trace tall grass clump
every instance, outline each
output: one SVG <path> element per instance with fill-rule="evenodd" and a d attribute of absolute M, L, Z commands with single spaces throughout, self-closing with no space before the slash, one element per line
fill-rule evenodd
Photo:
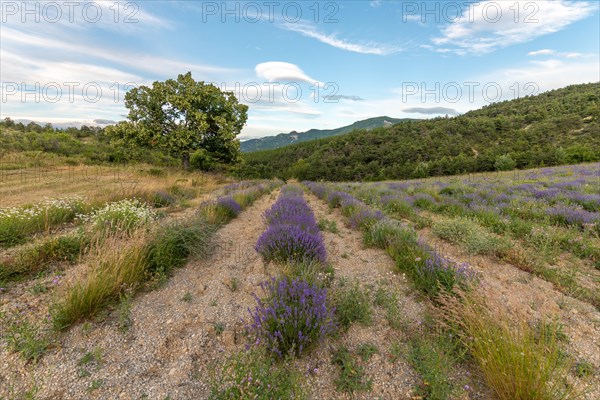
<path fill-rule="evenodd" d="M 492 308 L 483 296 L 473 292 L 460 292 L 458 296 L 443 296 L 440 315 L 448 325 L 459 332 L 459 338 L 480 368 L 487 384 L 501 400 L 562 400 L 579 398 L 580 394 L 577 388 L 565 382 L 570 368 L 561 348 L 559 333 L 552 324 L 540 324 L 541 328 L 536 330 L 521 317 L 517 317 L 516 321 L 511 321 L 506 312 L 496 307 Z M 545 330 L 540 334 L 539 329 Z"/>
<path fill-rule="evenodd" d="M 79 214 L 86 211 L 89 207 L 84 198 L 79 196 L 51 200 L 48 199 L 34 205 L 18 207 L 0 208 L 0 247 L 8 247 L 20 244 L 25 242 L 28 235 L 49 229 L 54 226 L 71 221 Z"/>
<path fill-rule="evenodd" d="M 89 237 L 79 230 L 70 234 L 47 238 L 37 243 L 20 249 L 16 254 L 0 263 L 0 279 L 5 281 L 16 280 L 26 276 L 31 276 L 45 269 L 54 262 L 65 262 L 74 263 L 79 257 L 89 243 Z"/>
<path fill-rule="evenodd" d="M 200 218 L 196 218 L 188 223 L 181 223 L 177 222 L 169 224 L 162 229 L 152 238 L 148 244 L 147 253 L 147 265 L 146 269 L 149 274 L 159 277 L 165 277 L 169 276 L 173 269 L 182 267 L 190 256 L 200 258 L 204 257 L 208 254 L 210 247 L 210 241 L 216 229 L 214 225 L 210 225 Z"/>
<path fill-rule="evenodd" d="M 256 296 L 257 306 L 250 313 L 250 321 L 247 328 L 251 335 L 256 338 L 255 345 L 265 345 L 269 351 L 281 358 L 290 355 L 298 356 L 304 351 L 325 338 L 335 330 L 334 317 L 334 311 L 327 301 L 327 290 L 308 283 L 299 279 L 290 279 L 285 277 L 278 279 L 273 278 L 261 285 L 264 295 L 263 300 Z"/>
<path fill-rule="evenodd" d="M 95 315 L 108 305 L 117 301 L 124 290 L 135 290 L 145 278 L 147 262 L 147 247 L 143 235 L 137 239 L 124 244 L 116 238 L 109 238 L 99 247 L 94 249 L 89 262 L 89 269 L 85 275 L 68 286 L 66 290 L 52 308 L 52 314 L 53 324 L 56 329 L 64 329 L 75 323 Z"/>

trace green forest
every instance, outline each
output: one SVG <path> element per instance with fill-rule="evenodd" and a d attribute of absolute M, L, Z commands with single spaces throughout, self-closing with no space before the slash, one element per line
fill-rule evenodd
<path fill-rule="evenodd" d="M 305 180 L 367 181 L 417 178 L 519 168 L 527 168 L 596 161 L 600 160 L 600 82 L 572 86 L 518 99 L 496 103 L 457 117 L 403 122 L 388 128 L 355 131 L 339 136 L 300 143 L 277 149 L 244 154 L 244 163 L 236 171 L 243 178 L 294 178 Z"/>

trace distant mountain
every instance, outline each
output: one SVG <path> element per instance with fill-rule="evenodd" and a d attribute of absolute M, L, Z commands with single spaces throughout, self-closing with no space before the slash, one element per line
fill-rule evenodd
<path fill-rule="evenodd" d="M 382 116 L 355 122 L 350 125 L 334 129 L 314 129 L 304 132 L 299 132 L 293 131 L 289 133 L 284 133 L 273 136 L 257 139 L 253 139 L 241 142 L 241 148 L 242 152 L 250 152 L 274 149 L 297 143 L 340 135 L 359 129 L 366 130 L 370 130 L 376 128 L 391 126 L 401 122 L 409 121 L 412 119 L 405 119 L 391 118 L 386 116 Z"/>
<path fill-rule="evenodd" d="M 116 121 L 104 119 L 93 119 L 95 120 L 85 122 L 79 121 L 57 122 L 51 123 L 52 127 L 59 129 L 75 128 L 79 129 L 83 126 L 94 127 L 104 127 L 108 125 L 112 125 L 117 123 Z M 13 121 L 16 123 L 22 123 L 26 125 L 33 122 L 41 126 L 44 126 L 49 123 L 47 122 L 37 120 L 25 119 L 14 119 Z"/>

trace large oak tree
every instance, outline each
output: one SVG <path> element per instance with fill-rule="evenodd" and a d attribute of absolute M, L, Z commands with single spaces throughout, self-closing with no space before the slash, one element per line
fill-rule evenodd
<path fill-rule="evenodd" d="M 163 82 L 153 82 L 152 87 L 142 86 L 130 90 L 125 97 L 125 105 L 129 109 L 128 120 L 106 129 L 115 140 L 124 144 L 134 144 L 138 146 L 164 149 L 173 156 L 181 158 L 183 167 L 189 169 L 190 154 L 194 151 L 203 149 L 215 160 L 222 163 L 236 163 L 240 157 L 240 144 L 236 138 L 247 121 L 247 106 L 239 103 L 233 93 L 222 91 L 214 85 L 195 81 L 190 72 L 178 76 L 176 80 L 170 79 Z"/>

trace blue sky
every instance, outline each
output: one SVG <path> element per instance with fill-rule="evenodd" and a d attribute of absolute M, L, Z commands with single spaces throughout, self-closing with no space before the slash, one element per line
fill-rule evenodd
<path fill-rule="evenodd" d="M 22 2 L 2 0 L 0 42 L 1 116 L 57 123 L 118 121 L 125 118 L 124 93 L 132 85 L 146 85 L 191 71 L 195 79 L 212 82 L 234 92 L 250 107 L 248 123 L 239 138 L 244 139 L 313 128 L 333 128 L 374 116 L 428 118 L 446 114 L 455 115 L 497 101 L 540 92 L 576 83 L 600 81 L 600 19 L 597 1 L 482 1 L 478 2 L 426 1 L 255 1 L 251 2 L 173 1 Z"/>

